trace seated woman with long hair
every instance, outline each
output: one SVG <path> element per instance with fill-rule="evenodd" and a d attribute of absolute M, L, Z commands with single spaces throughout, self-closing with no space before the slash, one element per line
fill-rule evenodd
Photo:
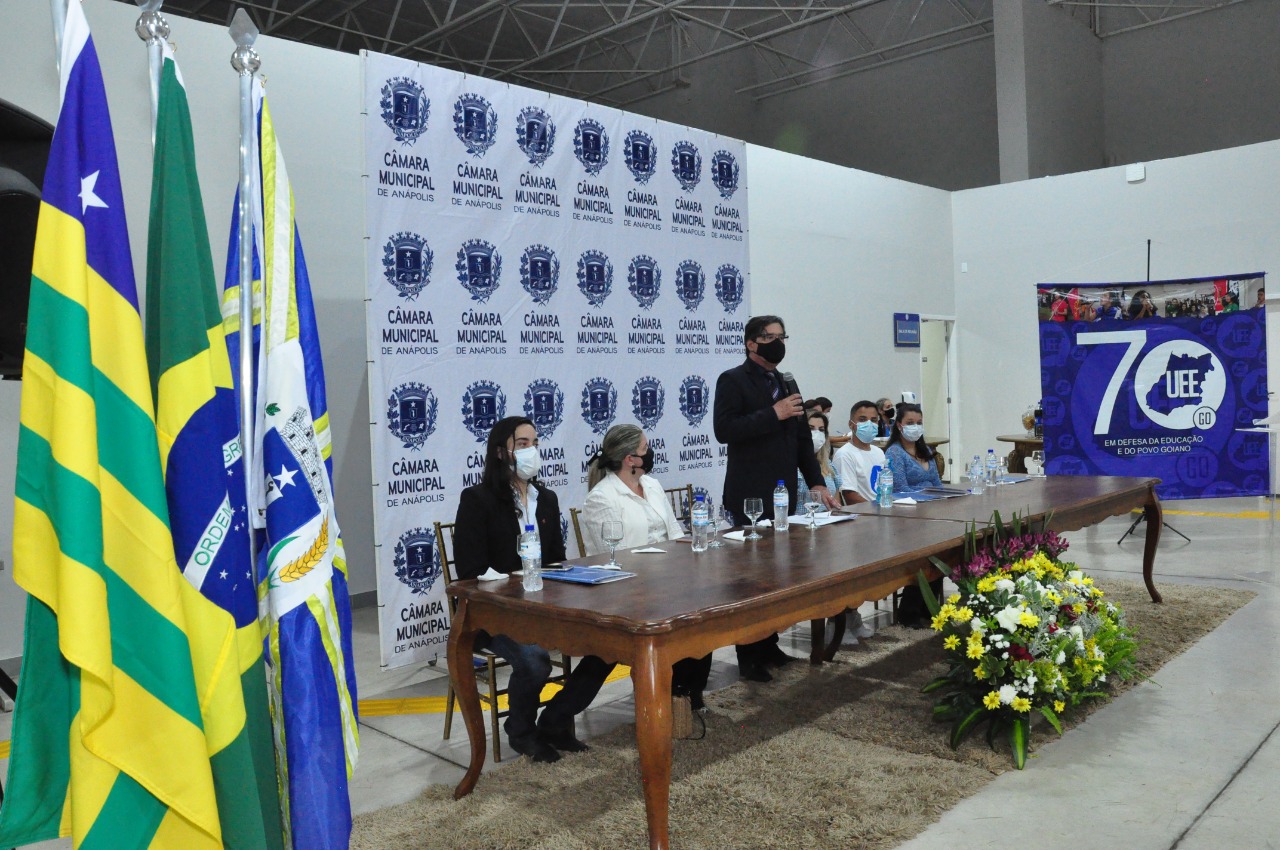
<path fill-rule="evenodd" d="M 583 510 L 583 536 L 588 555 L 607 550 L 602 533 L 602 524 L 607 521 L 620 521 L 622 526 L 621 548 L 635 548 L 663 542 L 683 536 L 683 531 L 660 483 L 645 471 L 652 468 L 652 453 L 642 429 L 635 425 L 621 424 L 609 429 L 589 466 L 588 479 L 589 492 Z M 712 658 L 710 654 L 698 659 L 682 659 L 673 666 L 672 693 L 676 696 L 688 696 L 693 710 L 700 711 L 704 708 L 703 695 L 709 675 Z"/>
<path fill-rule="evenodd" d="M 490 568 L 506 574 L 519 569 L 518 539 L 523 526 L 532 525 L 539 534 L 544 564 L 562 561 L 566 557 L 560 511 L 555 493 L 536 479 L 541 464 L 537 432 L 531 420 L 521 417 L 506 417 L 495 424 L 487 441 L 485 464 L 480 483 L 462 491 L 456 517 L 454 539 L 455 572 L 459 579 L 474 579 Z M 590 705 L 614 665 L 594 656 L 586 656 L 577 663 L 564 686 L 546 705 L 538 719 L 539 697 L 552 672 L 549 652 L 538 645 L 521 643 L 506 635 L 480 632 L 475 640 L 475 649 L 488 649 L 508 661 L 512 670 L 508 688 L 509 712 L 504 726 L 512 749 L 539 762 L 555 762 L 562 752 L 578 752 L 589 748 L 573 735 L 573 718 Z"/>

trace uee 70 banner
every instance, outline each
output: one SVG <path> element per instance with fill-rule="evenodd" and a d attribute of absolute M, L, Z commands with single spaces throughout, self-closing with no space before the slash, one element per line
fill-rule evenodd
<path fill-rule="evenodd" d="M 1161 478 L 1157 493 L 1164 499 L 1262 495 L 1269 492 L 1268 435 L 1250 429 L 1268 414 L 1264 276 L 1255 274 L 1154 282 L 1103 284 L 1037 284 L 1046 471 L 1050 474 L 1146 476 Z"/>

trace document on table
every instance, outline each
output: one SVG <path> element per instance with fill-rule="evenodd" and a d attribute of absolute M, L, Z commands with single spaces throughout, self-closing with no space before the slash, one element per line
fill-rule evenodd
<path fill-rule="evenodd" d="M 845 521 L 855 519 L 857 515 L 840 515 L 820 514 L 815 516 L 815 524 L 819 527 Z M 798 526 L 808 527 L 809 521 L 807 515 L 801 514 L 789 517 L 789 525 L 793 527 Z"/>
<path fill-rule="evenodd" d="M 593 585 L 608 583 L 634 577 L 635 573 L 599 567 L 575 566 L 567 565 L 564 569 L 550 572 L 543 572 L 543 579 Z"/>

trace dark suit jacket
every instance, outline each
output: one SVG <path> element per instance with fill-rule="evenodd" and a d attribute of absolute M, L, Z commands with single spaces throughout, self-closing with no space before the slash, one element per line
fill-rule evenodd
<path fill-rule="evenodd" d="M 459 579 L 476 578 L 489 567 L 503 573 L 511 573 L 521 567 L 518 549 L 518 540 L 522 527 L 513 510 L 501 504 L 484 485 L 475 485 L 462 491 L 456 517 L 453 546 L 454 574 Z M 558 499 L 553 491 L 532 482 L 539 492 L 535 517 L 541 540 L 543 564 L 561 562 L 566 558 Z"/>
<path fill-rule="evenodd" d="M 800 416 L 780 422 L 773 409 L 775 378 L 748 358 L 742 365 L 723 372 L 718 378 L 714 400 L 713 426 L 716 440 L 727 445 L 727 465 L 723 493 L 723 504 L 741 518 L 744 498 L 758 497 L 764 500 L 764 518 L 773 519 L 772 494 L 779 479 L 785 482 L 790 494 L 790 512 L 795 512 L 798 467 L 810 487 L 825 485 L 812 445 L 806 420 Z"/>

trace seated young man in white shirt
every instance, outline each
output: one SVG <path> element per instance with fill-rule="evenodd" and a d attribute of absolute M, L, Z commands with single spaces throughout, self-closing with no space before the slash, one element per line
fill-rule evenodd
<path fill-rule="evenodd" d="M 860 400 L 851 409 L 849 424 L 851 431 L 849 442 L 835 452 L 834 461 L 846 504 L 876 501 L 875 489 L 881 469 L 885 467 L 884 451 L 872 443 L 879 433 L 880 420 L 878 408 L 874 402 L 867 400 Z"/>

